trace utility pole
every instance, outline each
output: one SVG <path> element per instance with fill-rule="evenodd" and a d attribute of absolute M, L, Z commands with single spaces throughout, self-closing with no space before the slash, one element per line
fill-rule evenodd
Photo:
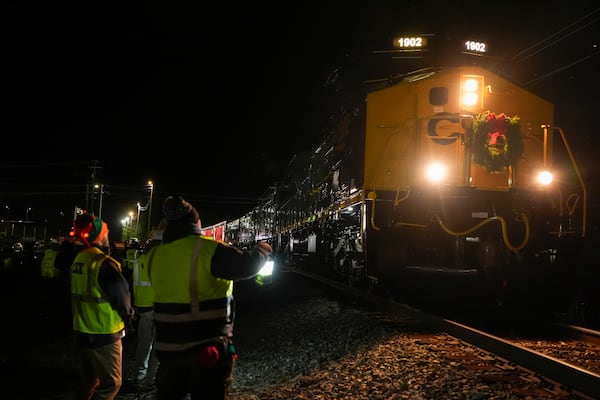
<path fill-rule="evenodd" d="M 137 207 L 136 222 L 135 235 L 138 239 L 140 237 L 139 234 L 139 227 L 140 213 L 140 209 L 141 207 L 139 202 L 137 202 Z"/>
<path fill-rule="evenodd" d="M 93 215 L 95 215 L 94 210 L 94 204 L 96 185 L 96 172 L 98 169 L 102 169 L 102 167 L 98 165 L 100 163 L 96 160 L 92 160 L 93 165 L 87 167 L 92 170 L 91 177 L 91 191 L 89 192 L 90 196 L 90 205 L 89 212 Z M 87 205 L 87 200 L 86 202 L 86 207 Z"/>
<path fill-rule="evenodd" d="M 100 187 L 99 207 L 99 209 L 98 218 L 102 218 L 103 197 L 104 191 L 104 184 L 101 184 Z"/>
<path fill-rule="evenodd" d="M 147 236 L 148 236 L 151 230 L 151 219 L 152 203 L 154 188 L 154 184 L 151 180 L 147 182 L 150 187 L 149 203 L 148 208 L 148 219 Z"/>

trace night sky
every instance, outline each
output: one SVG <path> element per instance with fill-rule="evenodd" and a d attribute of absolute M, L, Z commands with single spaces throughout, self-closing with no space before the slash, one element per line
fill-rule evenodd
<path fill-rule="evenodd" d="M 496 60 L 496 68 L 556 105 L 556 123 L 572 136 L 574 151 L 579 152 L 587 177 L 599 179 L 596 155 L 600 136 L 594 117 L 598 114 L 600 11 L 595 1 L 564 2 L 551 8 L 548 2 L 478 3 L 476 8 L 451 1 L 452 5 L 427 1 L 360 2 L 361 6 L 349 5 L 356 2 L 288 3 L 272 6 L 227 3 L 189 7 L 125 5 L 112 8 L 101 3 L 85 4 L 26 3 L 14 1 L 3 5 L 4 122 L 0 185 L 2 207 L 9 206 L 14 217 L 22 217 L 30 206 L 32 218 L 83 205 L 81 187 L 89 182 L 96 164 L 95 181 L 105 185 L 103 216 L 116 221 L 148 198 L 147 180 L 155 182 L 155 203 L 170 194 L 184 194 L 199 210 L 206 225 L 244 213 L 279 178 L 292 156 L 317 144 L 323 124 L 332 111 L 325 108 L 325 81 L 335 68 L 363 60 L 372 51 L 391 48 L 392 37 L 404 33 L 433 33 L 443 42 L 452 43 L 468 35 L 487 41 Z M 409 64 L 400 62 L 392 67 L 400 73 L 411 69 Z"/>

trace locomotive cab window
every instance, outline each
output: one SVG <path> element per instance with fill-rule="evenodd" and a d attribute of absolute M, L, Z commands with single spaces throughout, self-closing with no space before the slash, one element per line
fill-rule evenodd
<path fill-rule="evenodd" d="M 446 105 L 448 102 L 448 87 L 432 87 L 429 92 L 429 101 L 431 105 L 438 106 Z"/>

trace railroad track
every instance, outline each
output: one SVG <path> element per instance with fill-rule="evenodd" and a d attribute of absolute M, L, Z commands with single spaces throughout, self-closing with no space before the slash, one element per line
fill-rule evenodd
<path fill-rule="evenodd" d="M 307 271 L 295 269 L 290 271 L 299 274 L 342 292 L 350 296 L 378 306 L 395 313 L 401 313 L 424 323 L 434 329 L 468 343 L 493 355 L 494 368 L 481 362 L 487 357 L 464 353 L 464 349 L 458 347 L 454 352 L 457 358 L 463 358 L 463 363 L 482 370 L 488 368 L 487 379 L 521 382 L 531 381 L 532 387 L 543 387 L 546 393 L 554 392 L 563 396 L 569 392 L 574 398 L 589 399 L 600 399 L 600 376 L 598 372 L 557 357 L 562 353 L 541 352 L 539 346 L 534 346 L 530 340 L 525 342 L 524 338 L 503 338 L 452 320 L 445 319 L 379 296 L 352 288 L 344 284 Z M 594 339 L 588 339 L 588 343 L 597 341 L 600 335 L 592 330 L 563 326 L 562 329 L 569 329 L 579 335 Z M 515 390 L 527 390 L 524 385 Z M 535 390 L 530 395 L 535 396 Z M 473 358 L 470 362 L 467 358 Z"/>
<path fill-rule="evenodd" d="M 542 328 L 543 332 L 518 335 L 498 335 L 501 337 L 519 345 L 573 365 L 596 374 L 600 374 L 600 332 L 592 329 L 577 326 L 561 324 L 551 324 Z"/>

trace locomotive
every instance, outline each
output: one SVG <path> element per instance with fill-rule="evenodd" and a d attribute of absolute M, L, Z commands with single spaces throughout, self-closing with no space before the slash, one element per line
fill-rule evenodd
<path fill-rule="evenodd" d="M 278 261 L 295 268 L 305 268 L 339 279 L 349 285 L 384 294 L 418 307 L 430 309 L 510 312 L 528 310 L 537 312 L 568 305 L 577 290 L 574 280 L 580 261 L 580 246 L 586 235 L 587 191 L 564 132 L 553 124 L 554 105 L 497 73 L 477 65 L 461 65 L 444 68 L 422 68 L 383 80 L 365 81 L 363 94 L 341 105 L 316 146 L 293 157 L 282 180 L 269 187 L 257 206 L 246 214 L 225 223 L 221 238 L 242 247 L 264 239 L 272 244 Z"/>

